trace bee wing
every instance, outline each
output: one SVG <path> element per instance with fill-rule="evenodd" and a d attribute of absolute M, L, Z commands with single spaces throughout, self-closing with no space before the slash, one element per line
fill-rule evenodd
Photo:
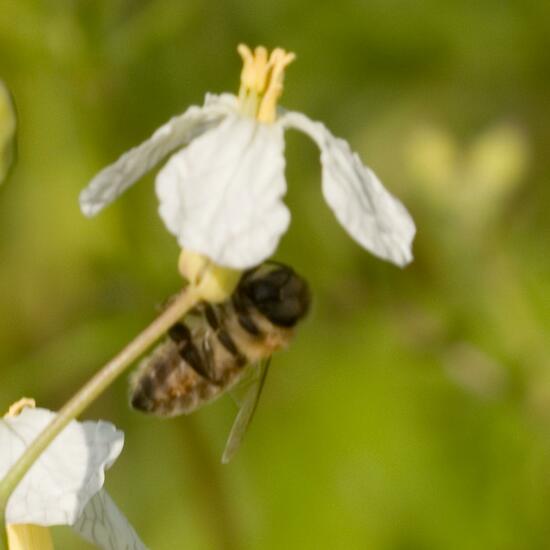
<path fill-rule="evenodd" d="M 250 389 L 257 384 L 260 364 L 259 361 L 246 366 L 245 371 L 228 393 L 238 409 L 241 408 L 246 399 Z"/>
<path fill-rule="evenodd" d="M 232 427 L 222 456 L 222 463 L 225 464 L 229 462 L 237 450 L 250 423 L 255 412 L 268 371 L 270 363 L 270 358 L 260 362 L 255 370 L 254 377 L 250 380 L 246 380 L 247 388 L 246 392 L 240 403 L 240 408 Z"/>

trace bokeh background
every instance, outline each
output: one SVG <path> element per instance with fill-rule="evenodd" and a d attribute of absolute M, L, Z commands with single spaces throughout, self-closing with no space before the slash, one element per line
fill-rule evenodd
<path fill-rule="evenodd" d="M 318 151 L 305 137 L 291 132 L 287 141 L 288 201 L 294 220 L 276 255 L 309 279 L 315 299 L 313 310 L 290 349 L 276 357 L 254 422 L 235 461 L 226 467 L 218 463 L 236 408 L 226 397 L 190 417 L 166 421 L 146 418 L 128 409 L 126 379 L 120 379 L 84 416 L 111 420 L 126 432 L 126 449 L 107 477 L 107 488 L 151 549 L 366 549 L 399 550 L 548 548 L 550 535 L 550 156 L 550 3 L 538 0 L 461 2 L 384 0 L 324 2 L 305 0 L 234 1 L 205 3 L 174 0 L 0 0 L 0 75 L 14 94 L 19 117 L 18 163 L 0 190 L 0 410 L 23 395 L 34 396 L 40 405 L 56 410 L 101 365 L 153 318 L 159 305 L 182 285 L 176 270 L 177 246 L 158 218 L 151 174 L 95 219 L 84 219 L 77 206 L 78 192 L 97 171 L 189 105 L 201 103 L 205 92 L 237 91 L 240 69 L 236 44 L 279 46 L 297 52 L 297 61 L 288 69 L 282 104 L 324 121 L 337 134 L 345 137 L 412 213 L 418 226 L 414 264 L 402 270 L 375 259 L 350 240 L 321 199 Z M 60 548 L 89 548 L 66 528 L 57 528 L 54 535 Z"/>

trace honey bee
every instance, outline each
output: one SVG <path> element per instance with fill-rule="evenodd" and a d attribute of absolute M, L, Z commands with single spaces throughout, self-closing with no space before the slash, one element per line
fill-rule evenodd
<path fill-rule="evenodd" d="M 287 347 L 292 338 L 295 326 L 308 312 L 310 301 L 308 284 L 288 266 L 270 261 L 244 273 L 231 297 L 220 305 L 202 302 L 168 331 L 167 336 L 140 364 L 131 379 L 131 406 L 137 410 L 159 416 L 168 417 L 190 413 L 238 386 L 245 392 L 223 453 L 222 462 L 227 463 L 235 453 L 252 418 L 266 378 L 271 356 L 275 351 Z"/>

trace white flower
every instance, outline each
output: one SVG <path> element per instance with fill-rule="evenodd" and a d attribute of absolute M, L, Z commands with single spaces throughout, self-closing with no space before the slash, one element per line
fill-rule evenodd
<path fill-rule="evenodd" d="M 145 549 L 134 530 L 102 488 L 105 477 L 104 471 L 112 465 L 122 450 L 125 435 L 108 422 L 82 422 L 72 421 L 39 457 L 10 496 L 6 510 L 6 524 L 32 524 L 44 526 L 59 525 L 70 525 L 87 540 L 106 550 Z M 18 414 L 0 419 L 0 480 L 36 436 L 51 422 L 56 413 L 40 408 L 25 408 Z"/>
<path fill-rule="evenodd" d="M 414 222 L 403 205 L 385 189 L 373 171 L 363 165 L 358 155 L 352 152 L 347 142 L 332 135 L 323 124 L 311 120 L 301 113 L 277 110 L 276 103 L 282 91 L 284 69 L 295 57 L 277 48 L 268 58 L 266 48 L 259 47 L 253 52 L 241 45 L 238 49 L 244 60 L 239 97 L 224 93 L 218 96 L 208 94 L 202 107 L 193 106 L 157 130 L 150 139 L 128 152 L 98 174 L 80 196 L 81 208 L 88 217 L 96 214 L 166 156 L 173 154 L 156 178 L 156 190 L 160 202 L 159 213 L 169 231 L 176 236 L 181 247 L 205 255 L 219 265 L 236 269 L 243 269 L 259 264 L 274 252 L 290 221 L 290 214 L 282 199 L 286 191 L 284 148 L 284 131 L 289 128 L 300 130 L 313 139 L 321 150 L 322 188 L 325 199 L 344 228 L 357 242 L 377 256 L 402 266 L 412 260 L 411 246 L 415 231 Z"/>

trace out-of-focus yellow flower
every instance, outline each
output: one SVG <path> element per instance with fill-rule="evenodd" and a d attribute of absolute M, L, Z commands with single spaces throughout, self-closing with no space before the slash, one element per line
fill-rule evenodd
<path fill-rule="evenodd" d="M 473 177 L 477 179 L 479 185 L 483 186 L 487 192 L 493 195 L 503 195 L 515 186 L 527 171 L 529 158 L 529 149 L 526 137 L 517 127 L 509 124 L 498 124 L 489 129 L 478 137 L 472 145 L 467 158 L 467 163 Z"/>
<path fill-rule="evenodd" d="M 504 202 L 521 182 L 529 167 L 529 146 L 527 138 L 523 131 L 516 126 L 508 123 L 496 123 L 476 136 L 468 146 L 461 147 L 455 137 L 447 129 L 427 125 L 416 128 L 405 143 L 405 163 L 410 174 L 418 185 L 423 188 L 429 199 L 454 212 L 467 224 L 478 226 L 499 212 Z"/>
<path fill-rule="evenodd" d="M 425 183 L 434 192 L 441 192 L 453 179 L 459 156 L 459 148 L 452 135 L 444 129 L 433 126 L 426 125 L 416 129 L 405 144 L 405 157 L 410 173 L 415 179 Z"/>

